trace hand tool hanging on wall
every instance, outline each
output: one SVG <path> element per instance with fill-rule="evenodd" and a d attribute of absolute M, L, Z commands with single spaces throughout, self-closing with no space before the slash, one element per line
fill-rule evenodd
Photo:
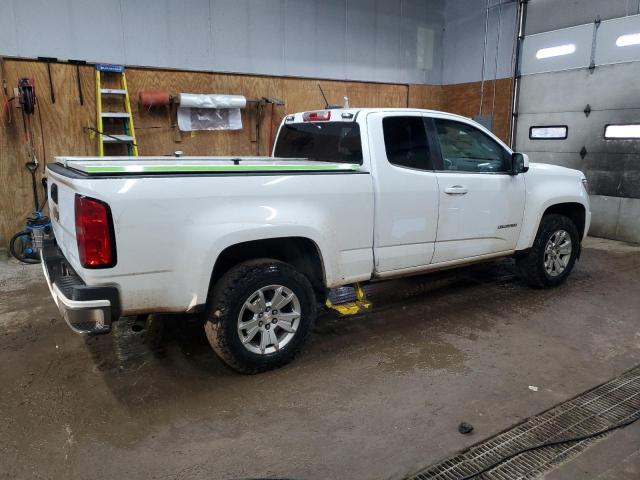
<path fill-rule="evenodd" d="M 78 60 L 68 59 L 68 63 L 76 66 L 76 76 L 78 91 L 80 105 L 84 106 L 84 101 L 81 81 L 80 72 L 80 65 L 85 65 L 88 63 L 83 60 Z"/>
<path fill-rule="evenodd" d="M 18 100 L 20 107 L 22 110 L 23 126 L 26 138 L 26 143 L 31 146 L 31 134 L 30 121 L 28 116 L 33 114 L 35 110 L 36 99 L 35 94 L 34 79 L 24 77 L 18 79 Z"/>
<path fill-rule="evenodd" d="M 53 84 L 51 69 L 51 63 L 54 62 L 54 63 L 58 61 L 58 59 L 54 57 L 40 57 L 40 56 L 36 58 L 40 61 L 46 62 L 47 68 L 50 91 L 51 102 L 55 105 L 55 94 Z"/>
<path fill-rule="evenodd" d="M 177 123 L 177 109 L 179 101 L 178 96 L 171 95 L 168 91 L 160 90 L 147 90 L 139 92 L 139 111 L 145 111 L 150 112 L 153 110 L 160 108 L 168 108 L 169 121 L 170 127 L 174 132 L 174 142 L 178 143 L 182 141 L 182 136 Z"/>
<path fill-rule="evenodd" d="M 22 77 L 18 79 L 17 98 L 22 113 L 26 142 L 28 149 L 28 156 L 33 159 L 37 163 L 35 148 L 33 144 L 33 138 L 30 118 L 35 112 L 38 106 L 38 117 L 40 128 L 40 133 L 42 144 L 42 158 L 46 159 L 46 151 L 43 126 L 41 112 L 38 104 L 38 100 L 35 91 L 35 83 L 33 78 Z"/>
<path fill-rule="evenodd" d="M 18 88 L 19 102 L 24 114 L 30 115 L 34 113 L 36 100 L 35 93 L 34 80 L 31 78 L 25 78 L 27 77 L 18 79 Z"/>
<path fill-rule="evenodd" d="M 256 103 L 256 110 L 255 139 L 257 143 L 257 150 L 256 155 L 259 156 L 261 155 L 261 128 L 262 120 L 266 103 L 262 98 Z"/>
<path fill-rule="evenodd" d="M 22 111 L 23 122 L 25 133 L 25 143 L 29 160 L 25 164 L 31 175 L 35 210 L 40 209 L 36 182 L 36 174 L 39 164 L 33 140 L 33 134 L 31 124 L 31 117 L 35 112 L 38 103 L 35 90 L 34 80 L 31 78 L 24 77 L 18 79 L 18 94 L 17 96 L 19 105 Z M 40 134 L 42 142 L 42 158 L 46 159 L 46 154 L 42 121 L 39 108 L 38 109 L 38 117 L 40 121 Z"/>
<path fill-rule="evenodd" d="M 256 107 L 249 111 L 250 119 L 251 136 L 250 141 L 256 143 L 256 155 L 261 156 L 261 128 L 264 111 L 266 105 L 271 103 L 271 122 L 273 122 L 274 105 L 284 105 L 284 101 L 271 97 L 263 97 L 258 100 L 248 100 L 247 103 L 248 104 Z M 272 126 L 270 127 L 269 148 L 271 148 L 272 137 L 273 133 Z"/>
<path fill-rule="evenodd" d="M 274 112 L 275 106 L 285 106 L 285 101 L 272 97 L 262 97 L 265 102 L 271 105 L 270 120 L 269 147 L 268 154 L 270 155 L 273 148 L 273 132 L 274 116 Z"/>

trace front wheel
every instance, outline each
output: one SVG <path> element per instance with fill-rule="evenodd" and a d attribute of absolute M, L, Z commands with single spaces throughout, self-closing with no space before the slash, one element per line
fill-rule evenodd
<path fill-rule="evenodd" d="M 302 348 L 311 330 L 316 315 L 315 298 L 311 285 L 307 278 L 288 264 L 276 260 L 261 259 L 241 263 L 227 272 L 215 285 L 208 309 L 205 331 L 212 348 L 223 361 L 239 372 L 253 374 L 280 367 L 290 362 Z"/>
<path fill-rule="evenodd" d="M 575 225 L 571 219 L 565 216 L 557 214 L 548 214 L 543 217 L 533 245 L 525 255 L 517 259 L 517 266 L 520 274 L 526 282 L 532 286 L 541 288 L 552 287 L 563 283 L 571 272 L 574 266 L 580 246 L 580 235 Z"/>

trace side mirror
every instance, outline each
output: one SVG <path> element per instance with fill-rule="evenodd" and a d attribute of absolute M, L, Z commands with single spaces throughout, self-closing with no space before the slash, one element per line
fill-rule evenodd
<path fill-rule="evenodd" d="M 529 158 L 527 154 L 516 152 L 512 153 L 512 174 L 515 175 L 527 172 L 529 168 Z"/>

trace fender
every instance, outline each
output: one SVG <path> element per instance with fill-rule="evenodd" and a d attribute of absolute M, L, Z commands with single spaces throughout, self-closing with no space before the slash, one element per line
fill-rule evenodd
<path fill-rule="evenodd" d="M 542 217 L 547 209 L 555 205 L 570 203 L 576 203 L 582 205 L 585 210 L 585 225 L 583 237 L 587 234 L 589 228 L 591 215 L 588 195 L 582 183 L 584 176 L 580 171 L 553 165 L 531 163 L 528 172 L 524 174 L 526 189 L 525 207 L 519 240 L 516 246 L 516 250 L 525 250 L 533 245 Z"/>
<path fill-rule="evenodd" d="M 217 260 L 222 252 L 228 248 L 243 243 L 254 241 L 297 237 L 309 240 L 316 246 L 320 259 L 324 275 L 325 284 L 330 284 L 335 281 L 336 271 L 340 267 L 329 259 L 335 259 L 339 256 L 330 243 L 319 230 L 306 225 L 283 225 L 261 224 L 226 224 L 219 227 L 226 232 L 216 237 L 215 242 L 211 245 L 206 253 L 206 257 L 209 261 L 203 263 L 202 268 L 199 274 L 200 280 L 197 285 L 201 285 L 203 289 L 198 296 L 206 295 L 210 279 Z"/>

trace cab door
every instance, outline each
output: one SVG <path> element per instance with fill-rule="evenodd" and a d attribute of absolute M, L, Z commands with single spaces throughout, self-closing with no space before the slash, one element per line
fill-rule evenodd
<path fill-rule="evenodd" d="M 437 236 L 433 263 L 445 262 L 514 250 L 519 236 L 524 211 L 525 193 L 524 175 L 511 175 L 511 153 L 493 137 L 473 124 L 444 118 L 434 118 L 433 123 L 441 154 L 438 162 L 436 174 L 439 186 L 439 208 Z"/>
<path fill-rule="evenodd" d="M 367 117 L 369 144 L 371 150 L 375 197 L 374 232 L 375 273 L 381 274 L 428 265 L 432 259 L 436 237 L 439 193 L 434 164 L 437 154 L 428 140 L 426 119 L 420 111 L 370 113 Z"/>

